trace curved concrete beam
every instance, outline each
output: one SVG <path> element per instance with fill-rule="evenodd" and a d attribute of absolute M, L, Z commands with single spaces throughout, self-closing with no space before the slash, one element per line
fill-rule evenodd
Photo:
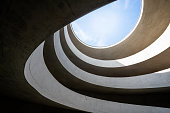
<path fill-rule="evenodd" d="M 44 58 L 47 66 L 49 70 L 55 78 L 63 84 L 70 88 L 74 88 L 75 84 L 79 84 L 83 90 L 83 86 L 88 88 L 86 89 L 90 90 L 92 87 L 91 91 L 95 91 L 99 90 L 100 92 L 112 92 L 110 91 L 127 92 L 125 93 L 132 92 L 140 92 L 139 88 L 140 89 L 144 92 L 148 92 L 148 91 L 152 92 L 155 87 L 155 91 L 158 90 L 157 88 L 169 87 L 170 80 L 169 76 L 169 72 L 167 73 L 160 73 L 162 74 L 155 73 L 146 75 L 142 75 L 135 77 L 115 78 L 102 77 L 97 75 L 91 74 L 80 69 L 71 62 L 67 57 L 63 51 L 60 43 L 59 32 L 56 32 L 54 36 L 54 47 L 52 43 L 53 43 L 52 39 L 47 41 L 46 41 L 44 49 Z M 61 78 L 59 74 L 58 76 L 58 71 L 57 70 L 61 71 Z M 62 80 L 69 80 L 69 82 L 64 81 Z M 57 66 L 60 69 L 56 69 Z M 158 80 L 160 81 L 158 82 L 154 82 Z M 124 90 L 128 88 L 128 91 Z M 104 90 L 104 86 L 105 88 L 106 90 Z M 121 91 L 121 87 L 123 91 Z M 108 89 L 108 91 L 107 91 L 107 87 Z M 111 89 L 109 88 L 113 88 L 113 89 Z M 114 88 L 118 88 L 116 89 L 114 89 Z"/>
<path fill-rule="evenodd" d="M 33 88 L 31 87 L 25 79 L 23 71 L 24 71 L 25 64 L 30 55 L 36 48 L 40 44 L 47 38 L 55 32 L 66 25 L 78 18 L 106 4 L 115 1 L 113 0 L 43 0 L 45 1 L 39 0 L 19 0 L 15 1 L 7 0 L 3 0 L 0 5 L 0 21 L 1 25 L 0 30 L 0 77 L 0 91 L 1 97 L 6 96 L 12 98 L 20 99 L 25 101 L 29 101 L 51 106 L 58 106 L 57 104 L 45 98 L 41 95 Z"/>
<path fill-rule="evenodd" d="M 165 96 L 164 92 L 168 94 L 170 81 L 169 72 L 165 73 L 155 73 L 133 77 L 116 78 L 112 77 L 104 77 L 89 73 L 82 70 L 79 66 L 75 66 L 73 61 L 71 62 L 71 58 L 66 55 L 63 50 L 66 47 L 61 45 L 60 38 L 61 40 L 65 39 L 59 36 L 59 32 L 56 33 L 55 41 L 53 41 L 53 36 L 49 38 L 46 42 L 41 44 L 32 54 L 29 58 L 26 63 L 24 72 L 26 79 L 32 87 L 36 89 L 40 94 L 56 103 L 61 104 L 70 108 L 91 112 L 101 113 L 120 112 L 130 113 L 135 112 L 150 112 L 159 113 L 170 112 L 170 109 L 160 108 L 161 107 L 170 107 L 169 103 L 169 95 Z M 147 7 L 143 9 L 146 10 L 137 27 L 134 32 L 129 36 L 133 36 L 136 33 L 141 36 L 140 32 L 146 33 L 146 37 L 152 37 L 148 39 L 144 37 L 143 33 L 141 37 L 145 39 L 146 43 L 137 49 L 132 51 L 127 54 L 118 54 L 112 57 L 111 59 L 128 56 L 128 54 L 132 54 L 137 52 L 141 49 L 146 47 L 159 37 L 164 30 L 167 23 L 169 22 L 168 5 L 170 2 L 165 0 L 160 1 L 154 0 L 147 1 Z M 151 65 L 150 63 L 155 61 L 155 67 L 153 72 L 158 69 L 158 70 L 163 69 L 170 64 L 160 66 L 160 64 L 156 64 L 156 60 L 163 60 L 159 63 L 165 64 L 169 59 L 168 55 L 170 48 L 156 56 L 147 60 L 144 64 L 140 64 L 140 63 L 132 65 L 130 72 L 138 74 L 143 71 L 137 72 L 132 72 L 132 68 L 136 68 L 147 69 L 139 66 Z M 119 47 L 122 43 L 123 45 L 119 48 L 119 52 L 123 46 L 128 45 L 127 41 L 137 40 L 137 37 L 132 38 L 128 38 L 120 43 L 111 47 Z M 157 26 L 153 23 L 158 23 L 157 19 L 152 21 L 153 17 L 158 17 L 161 15 L 163 19 L 159 18 L 158 19 L 161 26 Z M 102 59 L 108 60 L 111 58 L 103 56 Z M 70 8 L 69 2 L 70 1 L 65 1 Z M 149 30 L 154 33 L 150 33 L 144 29 Z M 161 14 L 161 12 L 167 10 L 167 12 Z M 79 9 L 74 8 L 75 12 L 79 10 Z M 153 6 L 148 7 L 151 2 Z M 159 102 L 157 97 L 161 98 Z M 126 74 L 123 72 L 117 72 L 119 73 Z M 148 98 L 152 100 L 148 102 Z M 161 31 L 156 32 L 156 29 Z M 160 106 L 158 107 L 151 107 L 153 106 Z M 68 14 L 63 16 L 69 16 Z M 134 47 L 138 47 L 135 44 Z M 131 105 L 133 104 L 139 104 L 137 105 Z M 78 60 L 77 58 L 73 60 Z M 159 93 L 159 96 L 156 94 Z M 151 71 L 150 69 L 147 70 Z"/>
<path fill-rule="evenodd" d="M 147 60 L 133 65 L 121 67 L 101 67 L 90 64 L 87 63 L 78 58 L 70 49 L 67 44 L 66 41 L 64 33 L 64 29 L 61 29 L 60 32 L 60 36 L 57 38 L 60 38 L 62 47 L 64 51 L 67 56 L 73 63 L 74 64 L 78 67 L 87 72 L 101 76 L 114 77 L 124 77 L 135 76 L 139 75 L 152 73 L 158 71 L 165 69 L 170 68 L 170 63 L 168 62 L 167 62 L 170 56 L 170 48 L 167 49 L 161 53 Z M 159 60 L 159 64 L 158 62 Z"/>
<path fill-rule="evenodd" d="M 135 54 L 125 58 L 114 60 L 101 60 L 93 58 L 90 57 L 80 52 L 75 46 L 72 42 L 68 33 L 67 27 L 64 27 L 64 34 L 67 44 L 72 52 L 80 59 L 85 62 L 89 64 L 101 67 L 120 67 L 127 66 L 142 62 L 148 59 L 153 57 L 167 49 L 169 47 L 170 47 L 170 29 L 170 23 L 169 25 L 161 36 L 154 42 L 149 46 L 143 50 Z M 64 43 L 63 45 L 65 45 Z"/>
<path fill-rule="evenodd" d="M 170 110 L 166 108 L 155 107 L 147 106 L 141 106 L 137 105 L 125 104 L 114 102 L 107 101 L 89 97 L 90 96 L 85 96 L 77 93 L 65 87 L 57 81 L 55 79 L 48 70 L 44 62 L 43 57 L 43 44 L 41 44 L 35 51 L 32 55 L 33 56 L 29 58 L 26 64 L 25 72 L 25 76 L 27 80 L 30 84 L 33 87 L 41 94 L 47 98 L 53 101 L 67 106 L 73 108 L 85 111 L 97 113 L 107 113 L 114 112 L 131 113 L 133 112 L 142 113 L 146 112 L 163 113 L 167 112 L 166 113 L 170 112 Z M 35 58 L 34 56 L 35 54 Z"/>
<path fill-rule="evenodd" d="M 69 36 L 70 36 L 73 43 L 77 48 L 80 51 L 86 55 L 93 58 L 104 60 L 111 60 L 118 59 L 122 58 L 127 57 L 136 53 L 146 48 L 158 38 L 159 38 L 161 34 L 162 34 L 169 24 L 170 20 L 170 2 L 166 0 L 144 0 L 144 2 L 143 13 L 139 23 L 135 30 L 131 33 L 131 35 L 121 42 L 116 45 L 110 47 L 102 48 L 93 48 L 86 45 L 85 45 L 78 40 L 74 34 L 70 26 L 68 24 L 68 28 Z M 156 24 L 160 23 L 159 24 L 159 25 Z"/>

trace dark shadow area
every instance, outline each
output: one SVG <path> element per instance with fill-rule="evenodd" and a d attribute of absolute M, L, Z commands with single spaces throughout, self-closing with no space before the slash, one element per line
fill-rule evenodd
<path fill-rule="evenodd" d="M 160 71 L 161 70 L 166 69 L 170 67 L 170 64 L 167 62 L 170 56 L 170 54 L 168 54 L 170 50 L 170 48 L 169 48 L 161 53 L 149 59 L 142 62 L 137 63 L 132 65 L 120 67 L 103 67 L 97 66 L 87 63 L 76 56 L 71 50 L 67 44 L 65 37 L 64 31 L 63 27 L 60 31 L 60 39 L 62 48 L 67 57 L 69 58 L 71 62 L 81 69 L 87 72 L 98 75 L 99 76 L 116 77 L 125 77 L 138 76 L 146 74 L 150 74 L 154 72 Z M 158 60 L 160 59 L 165 59 L 163 60 Z M 159 61 L 159 63 L 156 62 Z"/>
<path fill-rule="evenodd" d="M 91 93 L 87 91 L 76 91 L 79 93 L 93 97 L 105 100 L 117 102 L 124 103 L 139 105 L 152 106 L 168 108 L 170 108 L 170 100 L 169 95 L 170 97 L 170 92 L 158 92 L 143 94 L 104 94 L 98 93 L 96 94 L 95 92 Z"/>
<path fill-rule="evenodd" d="M 47 40 L 46 41 L 44 47 L 44 60 L 46 64 L 47 67 L 51 73 L 56 79 L 58 81 L 63 85 L 71 90 L 81 94 L 96 98 L 101 99 L 117 102 L 124 103 L 139 105 L 153 106 L 170 108 L 170 97 L 169 99 L 170 92 L 169 87 L 165 88 L 144 89 L 139 90 L 137 89 L 132 90 L 126 89 L 121 89 L 111 88 L 95 85 L 81 80 L 70 74 L 62 65 L 58 59 L 55 52 L 54 47 L 53 40 L 53 36 L 52 36 Z"/>
<path fill-rule="evenodd" d="M 38 104 L 25 101 L 14 98 L 9 97 L 2 95 L 0 95 L 1 98 L 0 99 L 1 113 L 88 113 L 86 112 L 85 112 L 73 110 L 66 109 L 54 107 Z"/>

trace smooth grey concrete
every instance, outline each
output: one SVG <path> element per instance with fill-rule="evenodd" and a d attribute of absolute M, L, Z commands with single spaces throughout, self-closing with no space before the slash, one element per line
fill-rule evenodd
<path fill-rule="evenodd" d="M 54 75 L 48 70 L 47 63 L 48 58 L 44 63 L 45 55 L 45 48 L 43 51 L 43 44 L 36 48 L 40 44 L 46 39 L 53 39 L 53 33 L 71 22 L 81 16 L 88 13 L 93 10 L 112 1 L 113 0 L 65 0 L 31 1 L 33 0 L 25 1 L 14 1 L 6 0 L 1 2 L 0 6 L 0 21 L 1 25 L 0 30 L 1 33 L 0 44 L 0 94 L 27 101 L 31 101 L 36 104 L 43 104 L 47 106 L 60 107 L 67 109 L 74 109 L 85 111 L 100 113 L 110 113 L 114 112 L 127 113 L 139 113 L 143 112 L 150 113 L 166 113 L 170 112 L 169 95 L 168 91 L 166 94 L 162 93 L 162 88 L 168 86 L 169 81 L 165 81 L 160 74 L 154 74 L 161 77 L 152 78 L 155 79 L 159 79 L 158 84 L 152 84 L 149 75 L 147 78 L 150 82 L 145 81 L 149 87 L 153 85 L 159 94 L 147 93 L 148 96 L 141 95 L 137 97 L 137 94 L 131 95 L 129 100 L 124 94 L 118 91 L 115 91 L 121 93 L 119 97 L 117 94 L 110 96 L 101 95 L 103 97 L 94 97 L 96 96 L 101 96 L 94 92 L 93 95 L 89 94 L 91 91 L 82 92 L 68 87 L 70 85 L 71 86 L 69 78 L 67 79 L 61 75 L 65 75 L 69 72 L 60 64 L 56 67 L 57 75 Z M 163 0 L 159 1 L 155 0 L 146 1 L 150 7 L 148 7 L 149 12 L 145 13 L 145 21 L 141 19 L 144 24 L 140 24 L 141 26 L 138 32 L 142 32 L 149 36 L 151 31 L 154 38 L 150 40 L 150 38 L 146 39 L 143 48 L 144 48 L 161 35 L 165 29 L 165 23 L 169 23 L 169 9 L 168 11 L 169 1 Z M 90 83 L 89 81 L 84 79 L 84 88 L 88 88 L 90 84 L 94 85 L 95 83 Z M 129 54 L 136 53 L 135 50 L 126 52 Z M 98 84 L 98 87 L 102 87 L 104 81 Z M 48 66 L 54 66 L 52 65 L 58 61 L 53 61 Z M 69 85 L 64 86 L 65 84 L 60 82 L 62 80 Z M 124 77 L 118 82 L 123 82 Z M 160 27 L 154 27 L 159 23 Z M 143 89 L 140 93 L 146 93 Z M 137 102 L 139 98 L 141 96 L 140 102 Z M 148 28 L 148 31 L 141 31 Z M 76 76 L 69 74 L 73 78 Z M 58 74 L 59 79 L 55 79 Z M 96 85 L 100 80 L 96 80 Z M 76 85 L 73 87 L 82 87 L 77 85 Z M 135 102 L 130 101 L 130 99 L 135 100 Z M 130 89 L 134 87 L 129 85 Z M 158 20 L 151 21 L 156 18 Z M 59 72 L 63 70 L 63 74 Z M 164 74 L 168 79 L 168 75 Z M 79 79 L 79 83 L 83 80 Z M 155 99 L 149 98 L 153 96 Z M 141 102 L 142 98 L 145 102 Z M 12 108 L 8 105 L 8 109 Z M 56 51 L 61 53 L 63 51 Z M 71 63 L 67 66 L 73 65 Z M 157 18 L 161 16 L 163 18 Z M 125 88 L 127 86 L 121 86 Z M 158 107 L 152 107 L 154 106 L 160 106 Z M 77 70 L 72 70 L 76 72 Z M 70 63 L 65 61 L 63 62 Z M 126 42 L 122 42 L 127 44 Z M 93 76 L 97 79 L 97 77 Z"/>
<path fill-rule="evenodd" d="M 170 49 L 169 47 L 165 50 L 159 54 L 151 58 L 139 63 L 128 66 L 120 67 L 104 67 L 96 66 L 93 64 L 89 64 L 82 60 L 77 57 L 71 50 L 67 44 L 66 41 L 64 33 L 64 29 L 62 29 L 60 30 L 60 34 L 61 44 L 63 49 L 68 58 L 77 66 L 83 70 L 90 73 L 96 74 L 101 76 L 114 77 L 124 77 L 135 76 L 139 75 L 152 73 L 158 71 L 165 69 L 170 68 L 170 63 L 168 62 L 167 62 L 170 56 Z M 140 57 L 139 55 L 138 57 Z M 158 62 L 159 60 L 159 64 Z M 152 63 L 152 67 L 151 65 Z"/>
<path fill-rule="evenodd" d="M 77 58 L 66 43 L 64 31 L 62 28 L 61 30 L 54 34 L 54 43 L 53 40 L 53 34 L 43 43 L 34 51 L 28 60 L 25 67 L 25 75 L 27 80 L 30 84 L 33 87 L 42 95 L 47 98 L 59 104 L 72 108 L 85 111 L 98 113 L 103 112 L 109 113 L 112 112 L 140 113 L 141 112 L 170 112 L 169 109 L 162 108 L 160 107 L 165 107 L 169 108 L 169 102 L 168 98 L 169 90 L 169 72 L 165 73 L 151 73 L 159 70 L 169 68 L 169 62 L 167 62 L 169 58 L 169 48 L 164 51 L 156 56 L 134 65 L 130 66 L 122 66 L 118 73 L 117 77 L 120 77 L 120 73 L 127 75 L 131 76 L 134 73 L 136 73 L 136 77 L 112 78 L 98 76 L 102 74 L 106 76 L 107 72 L 109 74 L 108 70 L 104 69 L 104 66 L 100 68 L 95 69 L 91 67 L 85 62 L 81 64 L 81 59 Z M 151 74 L 144 75 L 140 75 L 140 72 L 148 72 L 149 70 Z M 89 73 L 89 69 L 98 72 L 94 74 Z M 81 70 L 83 66 L 86 70 Z M 94 68 L 98 66 L 93 65 Z M 159 61 L 159 64 L 156 62 Z M 143 26 L 145 27 L 145 23 Z M 151 107 L 156 106 L 158 107 Z M 125 70 L 122 69 L 125 68 Z"/>
<path fill-rule="evenodd" d="M 147 112 L 156 113 L 169 113 L 170 111 L 170 109 L 157 107 L 145 106 L 133 105 L 129 104 L 125 104 L 114 102 L 107 101 L 93 98 L 79 94 L 65 87 L 56 80 L 51 74 L 48 70 L 45 64 L 43 56 L 43 42 L 33 53 L 27 61 L 25 69 L 25 75 L 28 82 L 40 93 L 47 98 L 61 104 L 71 107 L 81 110 L 92 112 L 101 113 L 109 113 L 113 112 L 128 113 L 149 113 Z"/>
<path fill-rule="evenodd" d="M 45 63 L 47 67 L 50 72 L 56 79 L 58 81 L 63 85 L 68 88 L 76 92 L 87 95 L 86 93 L 92 93 L 90 92 L 96 93 L 92 95 L 90 94 L 90 96 L 102 99 L 116 101 L 116 102 L 129 103 L 141 105 L 141 104 L 144 105 L 156 106 L 165 107 L 165 103 L 169 102 L 165 95 L 163 94 L 162 96 L 162 94 L 158 96 L 154 94 L 139 95 L 124 95 L 122 96 L 116 95 L 113 93 L 142 93 L 159 91 L 159 92 L 163 90 L 163 91 L 167 91 L 167 88 L 162 88 L 164 87 L 159 88 L 149 89 L 150 88 L 140 89 L 131 89 L 133 90 L 127 89 L 110 88 L 94 85 L 95 84 L 90 84 L 86 82 L 83 83 L 82 80 L 76 80 L 76 76 L 75 78 L 74 75 L 68 74 L 68 73 L 61 65 L 55 55 L 55 53 L 54 48 L 58 48 L 58 46 L 53 47 L 55 46 L 51 43 L 53 43 L 53 40 L 52 38 L 48 38 L 52 41 L 47 40 L 45 43 L 44 49 L 43 52 Z M 106 94 L 110 94 L 108 93 L 112 93 L 112 96 L 110 97 L 106 97 Z M 60 49 L 58 50 L 57 50 L 60 54 L 62 58 L 64 57 L 61 53 Z M 104 96 L 100 95 L 97 95 L 100 93 L 105 93 L 105 95 Z M 81 90 L 79 91 L 85 91 L 84 93 L 76 91 L 79 89 Z M 55 45 L 60 45 L 60 42 L 55 40 L 54 42 L 58 42 L 59 43 Z M 158 104 L 157 102 L 158 98 L 161 98 L 161 101 L 160 99 Z M 153 82 L 149 81 L 147 81 L 153 83 L 156 82 L 152 78 Z M 63 62 L 67 63 L 69 61 L 65 60 Z M 73 72 L 74 71 L 79 71 L 74 68 Z M 149 76 L 148 78 L 144 78 L 146 79 L 150 79 Z M 165 79 L 161 79 L 157 78 L 160 80 L 164 80 Z M 56 39 L 60 36 L 54 38 L 56 38 Z M 147 100 L 149 97 L 149 101 Z M 137 81 L 140 82 L 142 81 Z"/>
<path fill-rule="evenodd" d="M 135 54 L 128 57 L 122 58 L 123 59 L 111 60 L 101 60 L 93 58 L 90 57 L 80 52 L 75 46 L 72 42 L 68 33 L 67 27 L 64 27 L 64 36 L 66 40 L 67 44 L 72 52 L 80 59 L 85 62 L 89 64 L 90 64 L 101 67 L 120 67 L 127 66 L 142 62 L 143 61 L 147 60 L 157 55 L 165 50 L 169 47 L 170 47 L 170 29 L 170 23 L 162 35 L 155 41 L 149 46 L 143 50 Z"/>
<path fill-rule="evenodd" d="M 77 39 L 72 30 L 69 24 L 68 27 L 68 31 L 70 36 L 73 43 L 77 48 L 80 51 L 86 55 L 91 57 L 94 58 L 104 60 L 111 60 L 123 58 L 127 57 L 136 53 L 142 50 L 147 47 L 157 39 L 162 34 L 169 24 L 170 20 L 170 2 L 167 0 L 144 0 L 144 4 L 143 11 L 140 21 L 137 26 L 135 30 L 131 33 L 131 35 L 126 38 L 126 39 L 115 45 L 103 48 L 96 48 L 88 46 L 82 43 Z M 100 28 L 103 29 L 108 29 L 106 28 Z"/>
<path fill-rule="evenodd" d="M 113 77 L 103 77 L 93 74 L 87 72 L 78 67 L 73 63 L 70 60 L 65 54 L 62 47 L 60 42 L 60 38 L 59 31 L 55 33 L 54 38 L 54 47 L 56 54 L 56 56 L 62 65 L 69 73 L 83 81 L 90 82 L 88 83 L 99 85 L 97 86 L 102 86 L 114 88 L 133 89 L 143 89 L 147 88 L 151 89 L 154 88 L 169 87 L 170 85 L 170 76 L 169 78 L 170 72 L 160 73 L 155 73 L 144 75 L 139 75 L 135 77 L 121 77 L 123 78 L 117 77 L 119 78 Z M 45 53 L 44 51 L 44 57 L 49 53 L 48 51 L 52 51 L 49 49 L 45 50 L 48 52 Z M 53 59 L 53 57 L 51 57 L 45 62 L 49 62 L 49 59 Z M 51 61 L 58 61 L 55 59 Z M 54 67 L 55 69 L 59 64 Z M 51 54 L 48 56 L 52 56 L 52 54 Z M 56 76 L 58 75 L 54 75 L 52 76 Z M 60 69 L 59 69 L 57 70 L 62 70 Z M 128 93 L 128 91 L 125 92 Z M 62 73 L 64 73 L 63 71 Z M 56 72 L 55 74 L 57 74 Z M 71 80 L 70 78 L 69 80 Z M 158 82 L 155 82 L 156 81 Z"/>
<path fill-rule="evenodd" d="M 52 101 L 50 101 L 39 94 L 35 89 L 31 87 L 25 79 L 24 74 L 24 70 L 25 64 L 30 55 L 38 45 L 55 32 L 64 26 L 68 24 L 74 20 L 88 13 L 93 10 L 113 1 L 114 0 L 92 0 L 94 1 L 88 0 L 47 0 L 43 1 L 39 0 L 31 0 L 25 1 L 23 0 L 15 1 L 6 0 L 1 2 L 0 7 L 0 24 L 1 22 L 0 31 L 0 37 L 1 35 L 0 42 L 0 93 L 11 97 L 18 98 L 22 99 L 26 101 L 30 101 L 47 105 L 58 106 L 57 104 Z"/>

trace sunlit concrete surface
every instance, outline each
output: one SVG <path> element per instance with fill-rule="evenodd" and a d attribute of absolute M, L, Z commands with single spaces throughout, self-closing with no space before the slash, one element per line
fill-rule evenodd
<path fill-rule="evenodd" d="M 76 56 L 85 62 L 86 62 L 93 65 L 103 67 L 121 67 L 135 64 L 146 60 L 153 57 L 170 47 L 170 25 L 169 25 L 162 35 L 154 42 L 149 46 L 143 50 L 135 54 L 125 58 L 114 60 L 101 60 L 93 58 L 90 57 L 80 52 L 74 45 L 71 41 L 68 33 L 66 27 L 65 28 L 65 35 L 66 41 L 69 47 Z"/>
<path fill-rule="evenodd" d="M 71 107 L 81 110 L 90 112 L 99 113 L 109 113 L 113 112 L 130 113 L 134 112 L 137 113 L 146 113 L 150 112 L 157 113 L 166 113 L 170 112 L 170 109 L 157 107 L 143 106 L 127 104 L 125 104 L 114 102 L 107 101 L 93 98 L 76 93 L 65 87 L 56 80 L 51 74 L 48 70 L 43 59 L 43 44 L 44 46 L 43 42 L 33 53 L 27 61 L 25 69 L 25 76 L 27 80 L 31 85 L 33 87 L 40 93 L 47 98 L 58 103 Z"/>
<path fill-rule="evenodd" d="M 46 98 L 39 93 L 29 84 L 25 78 L 24 71 L 25 64 L 27 60 L 33 51 L 45 40 L 52 35 L 58 30 L 68 24 L 80 17 L 108 3 L 113 2 L 113 0 L 92 0 L 94 1 L 88 0 L 70 0 L 72 1 L 64 0 L 59 0 L 55 1 L 53 0 L 49 0 L 43 1 L 39 0 L 33 1 L 35 0 L 23 1 L 22 0 L 16 1 L 6 0 L 1 2 L 0 7 L 0 24 L 1 22 L 0 33 L 1 36 L 0 41 L 0 84 L 1 110 L 0 112 L 5 113 L 9 113 L 13 112 L 20 113 L 38 113 L 47 112 L 54 113 L 59 112 L 78 113 L 82 111 L 76 111 L 72 108 L 59 104 Z"/>
<path fill-rule="evenodd" d="M 166 69 L 155 73 L 160 73 L 169 72 L 170 70 L 170 68 Z"/>
<path fill-rule="evenodd" d="M 14 1 L 6 0 L 1 2 L 0 6 L 0 21 L 1 25 L 0 30 L 0 86 L 1 108 L 0 112 L 5 113 L 17 112 L 18 113 L 40 113 L 45 112 L 54 113 L 58 112 L 75 113 L 93 112 L 98 113 L 170 113 L 170 80 L 169 75 L 170 61 L 169 34 L 170 12 L 170 0 L 143 0 L 143 12 L 138 23 L 132 32 L 122 41 L 118 44 L 103 48 L 90 47 L 83 44 L 77 39 L 70 26 L 70 23 L 88 13 L 113 1 L 113 0 L 50 0 L 42 1 L 38 0 L 34 1 Z M 130 59 L 128 63 L 122 62 L 117 62 L 118 59 Z M 139 60 L 137 56 L 142 56 Z M 164 40 L 167 43 L 160 42 Z"/>
<path fill-rule="evenodd" d="M 54 35 L 50 35 L 47 39 L 36 48 L 27 61 L 24 70 L 25 78 L 32 87 L 43 96 L 57 104 L 62 105 L 66 107 L 82 111 L 98 113 L 113 113 L 111 112 L 122 113 L 170 113 L 169 95 L 170 85 L 170 70 L 169 72 L 170 64 L 169 58 L 170 56 L 170 37 L 169 39 L 170 33 L 169 21 L 170 23 L 169 6 L 170 2 L 164 0 L 160 1 L 156 0 L 142 0 L 142 12 L 138 22 L 132 32 L 123 40 L 119 44 L 101 48 L 91 47 L 84 44 L 75 36 L 74 32 L 69 24 L 54 33 Z"/>
<path fill-rule="evenodd" d="M 135 29 L 133 31 L 129 36 L 119 43 L 115 45 L 107 47 L 101 48 L 97 48 L 85 45 L 78 40 L 72 31 L 71 27 L 69 25 L 68 28 L 69 35 L 73 43 L 80 51 L 86 55 L 97 59 L 106 60 L 112 60 L 124 58 L 132 55 L 146 48 L 147 47 L 160 37 L 163 32 L 165 31 L 169 24 L 169 17 L 170 19 L 169 12 L 170 14 L 169 7 L 170 3 L 169 3 L 166 1 L 155 1 L 149 0 L 151 1 L 146 1 L 144 0 L 143 11 L 140 21 L 137 25 Z M 158 24 L 159 22 L 159 26 Z M 120 52 L 121 50 L 121 54 Z"/>
<path fill-rule="evenodd" d="M 82 70 L 78 67 L 73 64 L 67 57 L 63 51 L 60 43 L 59 32 L 56 32 L 54 36 L 54 44 L 56 55 L 58 58 L 60 62 L 65 68 L 68 71 L 74 76 L 82 80 L 82 81 L 86 81 L 92 84 L 95 84 L 101 86 L 116 88 L 120 88 L 135 89 L 151 88 L 155 88 L 168 87 L 170 86 L 170 78 L 169 76 L 170 72 L 160 73 L 162 74 L 154 73 L 145 75 L 141 75 L 136 77 L 132 77 L 114 78 L 115 77 L 110 78 L 106 77 L 102 77 L 97 75 L 92 74 Z M 155 82 L 156 81 L 158 82 Z"/>
<path fill-rule="evenodd" d="M 116 68 L 112 67 L 113 68 L 104 67 L 104 65 L 103 64 L 103 68 L 96 66 L 95 67 L 95 63 L 92 65 L 85 62 L 76 57 L 71 51 L 66 43 L 64 34 L 63 30 L 60 30 L 60 34 L 59 38 L 61 39 L 61 44 L 64 51 L 67 56 L 71 61 L 72 62 L 77 66 L 85 71 L 95 74 L 97 74 L 103 76 L 118 76 L 116 77 L 125 76 L 134 76 L 140 74 L 146 74 L 162 70 L 163 69 L 169 68 L 169 62 L 165 61 L 170 57 L 169 55 L 165 55 L 168 53 L 169 49 L 166 50 L 150 59 L 133 65 Z M 160 63 L 158 65 L 157 63 L 159 59 L 164 59 L 158 62 Z M 151 68 L 149 64 L 152 64 L 152 66 Z M 136 71 L 132 71 L 135 69 L 136 69 Z M 157 69 L 154 67 L 157 66 Z M 94 70 L 98 70 L 97 72 Z M 96 61 L 97 63 L 97 60 Z"/>

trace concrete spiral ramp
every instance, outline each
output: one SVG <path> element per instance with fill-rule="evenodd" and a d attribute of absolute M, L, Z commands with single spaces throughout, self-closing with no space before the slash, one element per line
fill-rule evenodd
<path fill-rule="evenodd" d="M 170 64 L 170 24 L 169 26 L 170 18 L 170 1 L 164 0 L 158 1 L 160 0 L 144 0 L 142 3 L 141 16 L 134 30 L 128 35 L 126 39 L 115 45 L 109 47 L 99 48 L 91 47 L 84 44 L 76 37 L 70 24 L 59 30 L 36 48 L 27 61 L 25 67 L 25 71 L 24 71 L 26 79 L 30 85 L 38 91 L 43 96 L 57 103 L 79 110 L 98 113 L 166 113 L 170 112 L 170 109 L 161 102 L 157 100 L 158 94 L 169 92 L 170 86 L 170 70 L 169 72 Z M 152 101 L 147 101 L 148 98 Z"/>
<path fill-rule="evenodd" d="M 112 0 L 68 0 L 26 1 L 11 1 L 7 0 L 2 2 L 2 6 L 0 12 L 1 33 L 0 44 L 0 95 L 11 97 L 34 103 L 34 108 L 40 109 L 36 105 L 43 105 L 57 108 L 61 108 L 69 111 L 78 112 L 111 113 L 170 113 L 170 33 L 170 0 L 142 0 L 141 13 L 138 21 L 132 32 L 127 35 L 124 40 L 115 45 L 100 48 L 88 46 L 79 40 L 72 29 L 71 22 L 80 17 L 100 7 L 114 1 Z M 10 110 L 8 105 L 11 100 L 7 101 L 7 108 Z M 39 113 L 32 109 L 31 113 Z M 21 111 L 27 113 L 28 107 L 26 107 L 27 110 Z M 1 103 L 6 102 L 6 97 Z M 18 109 L 17 105 L 13 104 L 12 106 L 16 107 Z M 20 104 L 19 108 L 22 108 L 22 104 Z"/>

